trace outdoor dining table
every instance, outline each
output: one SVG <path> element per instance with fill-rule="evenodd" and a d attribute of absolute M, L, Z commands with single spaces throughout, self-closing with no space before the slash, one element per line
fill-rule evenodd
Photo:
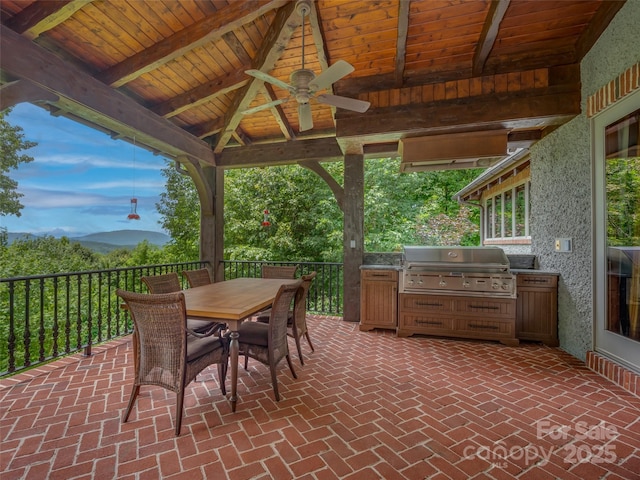
<path fill-rule="evenodd" d="M 231 393 L 230 399 L 232 411 L 236 412 L 239 345 L 238 340 L 239 335 L 238 330 L 241 323 L 253 315 L 267 308 L 272 304 L 281 285 L 294 282 L 297 280 L 253 278 L 237 278 L 232 280 L 217 282 L 207 285 L 183 290 L 188 317 L 214 321 L 222 321 L 226 322 L 230 331 L 230 347 Z"/>

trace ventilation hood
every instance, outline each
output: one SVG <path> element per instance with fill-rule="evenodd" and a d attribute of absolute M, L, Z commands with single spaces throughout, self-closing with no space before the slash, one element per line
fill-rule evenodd
<path fill-rule="evenodd" d="M 419 137 L 409 137 L 400 140 L 398 150 L 401 159 L 400 172 L 408 172 L 458 169 L 469 168 L 487 168 L 495 164 L 508 156 L 507 139 L 509 130 L 491 130 L 487 131 L 435 135 Z"/>

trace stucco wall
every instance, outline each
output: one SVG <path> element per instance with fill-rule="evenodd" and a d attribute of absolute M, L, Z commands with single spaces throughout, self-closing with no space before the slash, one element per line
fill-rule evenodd
<path fill-rule="evenodd" d="M 531 148 L 531 201 L 532 253 L 536 255 L 541 269 L 557 271 L 561 273 L 559 288 L 559 330 L 560 348 L 585 361 L 587 351 L 593 348 L 592 270 L 591 157 L 590 123 L 585 114 L 587 97 L 618 75 L 640 60 L 640 36 L 637 29 L 640 24 L 640 0 L 628 0 L 581 63 L 582 95 L 582 114 L 558 129 Z M 554 240 L 559 237 L 569 237 L 573 239 L 573 251 L 569 253 L 555 253 Z"/>

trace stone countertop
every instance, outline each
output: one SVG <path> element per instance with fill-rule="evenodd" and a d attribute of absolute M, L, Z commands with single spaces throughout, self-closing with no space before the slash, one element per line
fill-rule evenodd
<path fill-rule="evenodd" d="M 362 265 L 360 266 L 360 270 L 394 270 L 398 271 L 402 270 L 402 266 L 398 265 L 389 265 L 377 264 L 373 265 L 369 264 L 370 265 Z"/>
<path fill-rule="evenodd" d="M 540 275 L 553 275 L 558 276 L 561 275 L 557 272 L 549 271 L 545 270 L 529 269 L 510 269 L 510 272 L 514 274 Z"/>

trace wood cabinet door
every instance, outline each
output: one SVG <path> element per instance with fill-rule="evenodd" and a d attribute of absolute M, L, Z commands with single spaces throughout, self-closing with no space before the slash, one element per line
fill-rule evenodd
<path fill-rule="evenodd" d="M 361 313 L 360 330 L 369 330 L 375 328 L 388 328 L 395 329 L 397 325 L 397 292 L 398 288 L 397 275 L 397 271 L 364 271 L 362 277 L 361 306 Z"/>

